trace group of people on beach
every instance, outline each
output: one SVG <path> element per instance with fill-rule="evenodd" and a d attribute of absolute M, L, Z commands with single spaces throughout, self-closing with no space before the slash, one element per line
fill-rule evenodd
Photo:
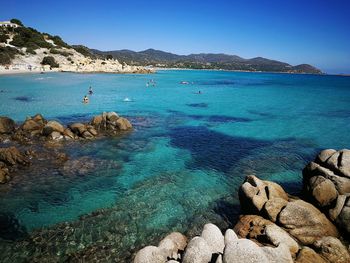
<path fill-rule="evenodd" d="M 87 95 L 85 95 L 83 99 L 83 103 L 86 104 L 90 103 L 89 102 L 89 99 Z M 93 94 L 93 90 L 91 86 L 90 86 L 88 91 L 88 95 L 92 96 L 91 95 Z"/>

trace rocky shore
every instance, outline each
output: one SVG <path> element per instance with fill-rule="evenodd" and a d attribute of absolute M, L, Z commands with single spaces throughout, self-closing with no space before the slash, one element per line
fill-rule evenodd
<path fill-rule="evenodd" d="M 15 121 L 7 117 L 0 117 L 0 183 L 3 184 L 10 181 L 13 173 L 17 170 L 30 165 L 40 155 L 40 159 L 60 160 L 64 168 L 67 163 L 68 157 L 65 153 L 56 149 L 58 145 L 69 141 L 90 140 L 104 136 L 114 136 L 119 135 L 132 129 L 131 123 L 125 118 L 121 117 L 115 112 L 105 112 L 100 115 L 94 116 L 89 123 L 73 123 L 66 126 L 55 120 L 48 121 L 40 114 L 27 118 L 22 124 L 16 124 Z M 75 163 L 74 167 L 81 166 L 83 162 Z M 37 150 L 33 150 L 34 145 Z M 53 148 L 56 150 L 46 150 Z M 94 162 L 84 162 L 88 164 Z"/>
<path fill-rule="evenodd" d="M 201 235 L 195 237 L 190 240 L 181 233 L 175 232 L 168 235 L 159 242 L 158 246 L 147 246 L 137 252 L 134 258 L 134 263 L 173 263 L 177 262 L 190 263 L 233 263 L 237 262 L 244 263 L 282 263 L 286 262 L 309 263 L 350 263 L 349 243 L 350 222 L 350 150 L 335 150 L 329 149 L 320 152 L 313 162 L 309 163 L 303 171 L 303 177 L 304 189 L 301 197 L 292 196 L 285 192 L 281 186 L 273 182 L 261 180 L 255 176 L 247 176 L 239 191 L 242 214 L 234 228 L 225 230 L 224 234 L 216 225 L 209 223 L 204 226 Z"/>

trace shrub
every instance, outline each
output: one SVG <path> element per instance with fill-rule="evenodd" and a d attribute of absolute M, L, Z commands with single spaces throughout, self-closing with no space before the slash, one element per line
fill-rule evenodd
<path fill-rule="evenodd" d="M 33 54 L 38 54 L 35 52 L 35 48 L 29 47 L 26 49 L 27 54 L 28 53 Z"/>
<path fill-rule="evenodd" d="M 57 54 L 67 57 L 73 54 L 70 53 L 65 51 L 54 49 L 56 48 L 51 48 L 50 51 L 50 53 L 55 54 Z"/>
<path fill-rule="evenodd" d="M 0 42 L 5 43 L 7 43 L 7 39 L 9 38 L 7 34 L 5 34 L 1 33 L 0 36 Z"/>
<path fill-rule="evenodd" d="M 74 50 L 75 49 L 78 52 L 86 57 L 89 57 L 94 58 L 95 56 L 90 52 L 88 48 L 81 45 L 75 45 L 77 46 L 72 46 Z"/>
<path fill-rule="evenodd" d="M 13 59 L 18 52 L 17 49 L 10 47 L 0 47 L 0 64 L 3 65 L 10 64 L 12 59 Z"/>
<path fill-rule="evenodd" d="M 11 44 L 18 47 L 28 47 L 37 48 L 41 47 L 44 48 L 48 48 L 52 47 L 52 45 L 46 41 L 41 33 L 36 30 L 32 28 L 31 28 L 20 27 L 15 29 L 16 34 L 10 44 Z"/>
<path fill-rule="evenodd" d="M 107 61 L 108 60 L 112 60 L 113 58 L 113 56 L 109 54 L 106 56 Z"/>
<path fill-rule="evenodd" d="M 18 19 L 14 18 L 9 21 L 12 23 L 14 23 L 20 26 L 24 26 L 23 23 Z"/>
<path fill-rule="evenodd" d="M 55 61 L 54 57 L 50 56 L 45 56 L 42 61 L 41 64 L 44 65 L 50 65 L 50 67 L 55 68 L 59 67 L 59 64 Z"/>
<path fill-rule="evenodd" d="M 57 46 L 69 48 L 71 47 L 66 43 L 58 36 L 53 36 L 49 35 L 49 37 Z"/>
<path fill-rule="evenodd" d="M 103 61 L 103 62 L 100 63 L 103 65 L 105 65 L 107 63 Z"/>

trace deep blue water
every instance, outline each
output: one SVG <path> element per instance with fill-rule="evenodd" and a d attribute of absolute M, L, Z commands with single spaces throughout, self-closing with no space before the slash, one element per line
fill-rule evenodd
<path fill-rule="evenodd" d="M 238 73 L 218 71 L 160 71 L 153 75 L 127 75 L 55 73 L 51 74 L 0 76 L 0 115 L 5 115 L 22 122 L 26 116 L 42 113 L 47 119 L 56 119 L 62 122 L 85 121 L 104 111 L 115 111 L 131 120 L 135 128 L 132 133 L 121 138 L 109 138 L 67 147 L 67 151 L 72 158 L 88 157 L 97 163 L 98 169 L 93 169 L 84 176 L 66 175 L 57 170 L 29 171 L 23 179 L 18 179 L 11 190 L 0 185 L 0 212 L 13 214 L 29 232 L 35 229 L 50 227 L 57 223 L 77 220 L 80 216 L 102 208 L 118 211 L 118 218 L 110 216 L 108 223 L 125 219 L 121 227 L 127 228 L 133 239 L 127 241 L 128 246 L 147 233 L 173 230 L 186 231 L 208 219 L 230 221 L 238 211 L 238 202 L 237 190 L 247 174 L 255 174 L 262 178 L 282 183 L 289 192 L 297 193 L 301 185 L 301 170 L 321 148 L 348 148 L 350 144 L 350 78 L 336 76 L 275 74 L 259 73 Z M 94 92 L 88 105 L 83 105 L 81 101 L 89 86 L 93 86 Z M 150 78 L 157 82 L 156 87 L 145 87 Z M 188 81 L 190 85 L 181 85 L 180 81 Z M 133 102 L 123 102 L 126 97 Z M 85 242 L 95 243 L 93 239 Z"/>

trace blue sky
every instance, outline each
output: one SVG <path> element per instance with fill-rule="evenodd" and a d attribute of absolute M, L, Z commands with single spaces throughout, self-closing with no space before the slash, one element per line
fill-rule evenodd
<path fill-rule="evenodd" d="M 260 56 L 287 62 L 291 64 L 310 63 L 329 73 L 350 73 L 350 1 L 344 0 L 256 0 L 226 1 L 222 0 L 210 1 L 185 1 L 181 0 L 165 1 L 152 0 L 142 1 L 65 1 L 22 1 L 13 0 L 2 2 L 0 12 L 0 20 L 6 20 L 15 17 L 20 19 L 25 25 L 33 27 L 41 31 L 59 35 L 67 42 L 71 44 L 83 44 L 89 47 L 104 50 L 129 49 L 138 51 L 151 48 L 182 54 L 198 53 L 203 52 L 236 54 L 245 58 Z"/>

